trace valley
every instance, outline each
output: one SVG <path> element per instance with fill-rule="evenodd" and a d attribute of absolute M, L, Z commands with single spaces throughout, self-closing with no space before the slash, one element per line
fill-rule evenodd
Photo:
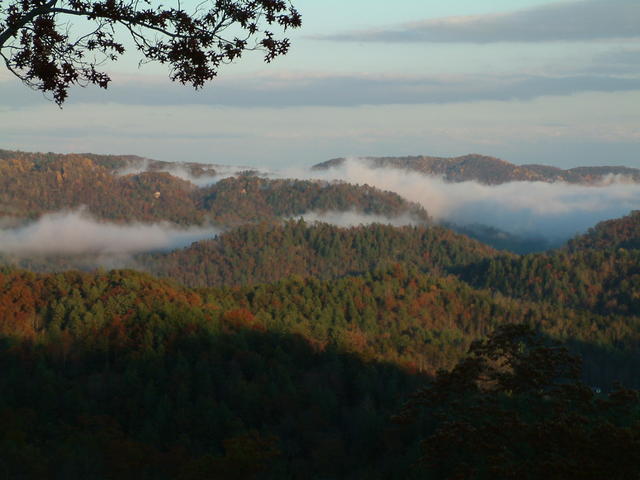
<path fill-rule="evenodd" d="M 637 211 L 603 221 L 558 247 L 527 254 L 523 239 L 483 225 L 455 225 L 433 218 L 428 206 L 375 186 L 323 179 L 278 177 L 271 173 L 200 164 L 173 164 L 125 156 L 33 154 L 0 151 L 0 179 L 0 416 L 4 471 L 18 473 L 29 454 L 28 479 L 57 466 L 64 478 L 125 478 L 128 474 L 154 478 L 300 478 L 365 478 L 422 478 L 415 466 L 428 423 L 401 424 L 392 421 L 415 391 L 463 362 L 469 349 L 501 327 L 525 324 L 547 340 L 559 341 L 582 360 L 580 381 L 607 396 L 619 381 L 629 388 L 640 388 L 640 216 Z M 508 180 L 479 166 L 480 176 L 465 167 L 465 179 L 488 183 Z M 385 160 L 374 168 L 405 168 L 412 163 Z M 589 170 L 579 180 L 591 183 L 597 170 Z"/>

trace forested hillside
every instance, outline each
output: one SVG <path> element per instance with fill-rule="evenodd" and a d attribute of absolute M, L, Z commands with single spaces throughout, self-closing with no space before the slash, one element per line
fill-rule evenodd
<path fill-rule="evenodd" d="M 473 285 L 483 288 L 489 287 L 516 298 L 524 298 L 597 311 L 603 314 L 616 313 L 636 315 L 640 310 L 640 250 L 622 251 L 600 250 L 588 250 L 571 253 L 559 251 L 550 253 L 526 255 L 518 258 L 510 257 L 501 257 L 483 261 L 467 269 L 462 276 Z"/>
<path fill-rule="evenodd" d="M 554 337 L 566 340 L 584 356 L 586 381 L 605 388 L 616 378 L 633 385 L 639 366 L 640 326 L 637 318 L 599 315 L 541 303 L 525 302 L 474 289 L 452 277 L 437 277 L 400 266 L 334 281 L 294 278 L 268 285 L 227 289 L 192 290 L 131 271 L 113 271 L 108 273 L 39 275 L 10 270 L 0 275 L 0 393 L 0 417 L 4 472 L 26 472 L 31 479 L 55 470 L 60 478 L 105 478 L 135 475 L 159 478 L 200 478 L 205 475 L 251 479 L 260 469 L 264 478 L 396 478 L 408 478 L 417 446 L 415 432 L 390 424 L 390 417 L 426 376 L 459 360 L 471 342 L 503 323 L 528 322 Z"/>
<path fill-rule="evenodd" d="M 466 268 L 461 277 L 480 288 L 493 288 L 509 296 L 553 303 L 598 312 L 604 315 L 615 313 L 637 316 L 640 311 L 640 226 L 640 215 L 635 211 L 625 217 L 602 222 L 585 234 L 572 239 L 565 248 L 545 253 L 520 256 L 502 256 L 483 260 Z"/>
<path fill-rule="evenodd" d="M 88 155 L 48 155 L 25 154 L 5 151 L 0 160 L 0 216 L 17 219 L 34 219 L 46 213 L 83 207 L 97 219 L 122 222 L 140 221 L 145 222 L 167 221 L 184 226 L 211 222 L 222 225 L 236 225 L 241 223 L 273 220 L 309 212 L 338 211 L 354 211 L 385 216 L 409 215 L 417 221 L 429 221 L 428 214 L 419 206 L 409 202 L 396 194 L 367 186 L 360 186 L 337 182 L 332 183 L 302 180 L 270 180 L 246 174 L 224 179 L 208 187 L 200 188 L 188 181 L 157 169 L 136 174 L 119 175 L 118 170 L 126 162 L 120 157 L 103 157 Z"/>
<path fill-rule="evenodd" d="M 137 265 L 157 275 L 174 279 L 188 286 L 242 285 L 273 282 L 292 275 L 325 279 L 337 278 L 350 274 L 363 274 L 382 267 L 398 263 L 407 266 L 414 266 L 423 271 L 432 270 L 443 271 L 448 267 L 465 265 L 497 255 L 495 251 L 480 243 L 441 227 L 394 227 L 387 225 L 376 224 L 345 229 L 325 224 L 308 224 L 303 221 L 290 221 L 280 225 L 265 224 L 244 226 L 221 235 L 214 239 L 197 242 L 187 248 L 165 253 L 141 255 L 135 259 Z"/>
<path fill-rule="evenodd" d="M 534 246 L 481 225 L 456 227 L 470 236 L 434 224 L 425 209 L 390 192 L 338 182 L 264 178 L 247 171 L 202 187 L 164 171 L 170 166 L 134 157 L 34 154 L 0 151 L 0 220 L 6 244 L 27 238 L 30 230 L 19 227 L 54 212 L 84 208 L 93 223 L 118 223 L 118 236 L 135 232 L 144 242 L 168 229 L 198 226 L 212 238 L 173 250 L 113 250 L 73 250 L 20 256 L 7 248 L 0 260 L 0 478 L 33 479 L 339 479 L 450 478 L 468 464 L 492 478 L 494 467 L 541 472 L 539 458 L 560 469 L 566 463 L 553 458 L 557 450 L 570 457 L 574 470 L 587 458 L 606 471 L 610 456 L 600 449 L 600 437 L 640 452 L 637 436 L 639 393 L 613 389 L 617 380 L 634 389 L 640 386 L 640 212 L 601 223 L 557 250 L 521 255 L 498 251 L 468 236 L 527 250 Z M 517 176 L 509 165 L 496 159 L 464 158 L 458 172 L 491 184 Z M 372 224 L 344 227 L 297 218 L 308 213 L 322 219 L 336 213 L 347 219 L 399 219 L 412 226 Z M 193 177 L 214 176 L 216 170 L 194 164 L 184 166 Z M 457 447 L 464 439 L 488 454 L 479 455 Z M 581 358 L 581 369 L 554 341 L 559 341 Z M 128 265 L 136 270 L 95 269 L 104 263 Z M 126 173 L 140 161 L 148 172 Z M 61 272 L 46 274 L 18 269 L 14 266 Z M 141 226 L 151 223 L 159 228 L 148 235 Z M 44 235 L 44 242 L 55 244 L 59 239 Z"/>
<path fill-rule="evenodd" d="M 429 222 L 429 217 L 426 211 L 417 204 L 409 202 L 395 193 L 383 191 L 366 185 L 359 186 L 346 183 L 287 179 L 266 179 L 250 175 L 225 179 L 209 187 L 201 189 L 197 192 L 197 206 L 216 222 L 226 225 L 235 225 L 247 222 L 258 222 L 266 220 L 299 215 L 309 212 L 341 211 L 346 212 L 353 211 L 392 218 L 405 215 L 419 222 Z"/>
<path fill-rule="evenodd" d="M 591 248 L 600 249 L 613 249 L 617 248 L 632 249 L 640 249 L 640 210 L 635 210 L 625 217 L 604 221 L 589 230 L 586 234 L 578 236 L 568 242 L 568 250 L 573 251 L 582 250 Z"/>
<path fill-rule="evenodd" d="M 562 242 L 556 241 L 551 241 L 543 236 L 527 235 L 521 235 L 507 232 L 496 228 L 481 224 L 471 224 L 461 225 L 445 221 L 439 223 L 444 227 L 448 228 L 460 234 L 465 235 L 487 245 L 495 249 L 519 254 L 523 254 L 541 252 L 549 250 L 553 248 L 562 246 Z"/>
<path fill-rule="evenodd" d="M 44 165 L 57 162 L 72 161 L 80 159 L 89 159 L 96 165 L 104 168 L 111 172 L 117 172 L 135 169 L 153 171 L 151 172 L 178 170 L 186 171 L 196 178 L 201 177 L 214 177 L 218 173 L 214 165 L 188 162 L 167 162 L 145 158 L 134 155 L 100 155 L 91 153 L 73 154 L 44 153 L 13 151 L 0 149 L 0 161 L 7 160 L 17 160 L 23 162 L 32 162 Z"/>
<path fill-rule="evenodd" d="M 48 161 L 36 161 L 12 158 L 0 160 L 0 208 L 3 216 L 34 219 L 46 213 L 85 207 L 88 213 L 100 219 L 114 221 L 142 221 L 149 222 L 165 220 L 184 225 L 204 222 L 204 213 L 196 208 L 193 196 L 196 187 L 190 183 L 165 173 L 144 173 L 137 175 L 121 176 L 85 157 L 66 156 Z"/>
<path fill-rule="evenodd" d="M 0 437 L 2 470 L 11 478 L 155 478 L 163 479 L 249 478 L 266 469 L 269 478 L 309 478 L 309 471 L 318 476 L 358 475 L 362 478 L 407 471 L 404 448 L 412 444 L 396 433 L 387 438 L 377 435 L 378 429 L 388 429 L 388 420 L 401 398 L 417 387 L 418 377 L 389 364 L 368 361 L 333 346 L 325 348 L 293 332 L 294 323 L 280 329 L 255 316 L 238 301 L 225 292 L 197 293 L 132 272 L 114 272 L 104 275 L 78 275 L 35 276 L 24 272 L 1 276 L 2 334 L 0 341 Z M 376 453 L 390 446 L 397 453 L 387 458 L 378 457 Z"/>

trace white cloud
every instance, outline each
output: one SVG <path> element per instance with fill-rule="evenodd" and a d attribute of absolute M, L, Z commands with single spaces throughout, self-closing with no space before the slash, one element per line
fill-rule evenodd
<path fill-rule="evenodd" d="M 99 222 L 80 211 L 46 214 L 34 222 L 18 227 L 0 229 L 0 253 L 19 256 L 56 254 L 65 255 L 85 254 L 108 255 L 125 255 L 158 250 L 168 250 L 186 246 L 195 241 L 216 236 L 221 230 L 209 227 L 194 227 L 182 229 L 167 223 L 145 224 L 140 223 L 122 224 Z"/>
<path fill-rule="evenodd" d="M 212 185 L 223 179 L 236 176 L 243 171 L 256 171 L 253 167 L 245 166 L 237 166 L 213 164 L 198 164 L 201 166 L 214 169 L 217 175 L 210 175 L 206 174 L 198 176 L 194 175 L 191 171 L 190 166 L 176 162 L 169 163 L 165 165 L 152 164 L 153 161 L 148 159 L 142 159 L 137 162 L 133 162 L 120 170 L 116 171 L 116 175 L 135 175 L 150 171 L 167 173 L 173 176 L 189 182 L 201 188 Z M 257 171 L 258 175 L 268 176 L 269 172 L 265 170 Z"/>
<path fill-rule="evenodd" d="M 637 209 L 640 204 L 640 184 L 630 183 L 619 177 L 609 177 L 600 187 L 561 183 L 531 182 L 515 182 L 494 186 L 485 185 L 477 182 L 447 183 L 440 178 L 422 175 L 416 172 L 393 169 L 371 169 L 356 159 L 351 159 L 340 167 L 323 172 L 307 172 L 305 176 L 330 180 L 343 180 L 351 183 L 368 184 L 381 189 L 395 192 L 407 199 L 421 204 L 431 216 L 439 220 L 446 220 L 461 224 L 485 224 L 516 234 L 525 235 L 529 234 L 542 235 L 553 240 L 566 239 L 591 227 L 599 221 L 628 214 L 630 210 Z"/>
<path fill-rule="evenodd" d="M 349 211 L 308 212 L 295 218 L 302 218 L 309 223 L 319 222 L 331 224 L 340 227 L 351 227 L 376 223 L 390 225 L 397 227 L 409 225 L 417 225 L 421 223 L 407 214 L 395 217 L 389 217 L 381 215 L 366 214 L 353 210 Z"/>

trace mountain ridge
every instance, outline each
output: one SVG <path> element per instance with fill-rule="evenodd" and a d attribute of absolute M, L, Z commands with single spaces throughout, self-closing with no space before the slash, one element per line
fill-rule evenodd
<path fill-rule="evenodd" d="M 421 221 L 429 222 L 428 213 L 417 204 L 410 202 L 397 194 L 368 186 L 319 180 L 271 179 L 257 175 L 255 171 L 241 171 L 230 177 L 214 180 L 207 186 L 200 186 L 173 173 L 171 169 L 181 167 L 176 163 L 145 163 L 142 157 L 118 156 L 100 156 L 72 154 L 33 154 L 0 150 L 0 216 L 10 218 L 37 219 L 43 214 L 86 207 L 87 213 L 99 220 L 122 222 L 150 222 L 167 221 L 182 225 L 199 225 L 209 222 L 226 225 L 235 225 L 247 222 L 293 216 L 314 211 L 347 211 L 356 210 L 362 213 L 392 216 L 411 214 Z M 204 170 L 205 164 L 183 164 L 198 176 L 211 176 L 215 169 Z M 140 166 L 149 167 L 131 173 L 121 172 Z"/>
<path fill-rule="evenodd" d="M 495 185 L 517 181 L 561 182 L 583 184 L 598 184 L 606 181 L 606 177 L 612 175 L 624 175 L 634 182 L 640 182 L 640 169 L 622 166 L 609 166 L 577 167 L 565 170 L 557 167 L 535 164 L 516 165 L 496 157 L 477 154 L 468 154 L 463 156 L 453 157 L 420 156 L 386 157 L 358 157 L 357 160 L 372 168 L 388 168 L 419 172 L 427 175 L 440 176 L 447 182 L 477 181 L 489 185 Z M 311 168 L 315 171 L 327 170 L 341 166 L 350 159 L 343 157 L 339 157 L 315 164 Z"/>

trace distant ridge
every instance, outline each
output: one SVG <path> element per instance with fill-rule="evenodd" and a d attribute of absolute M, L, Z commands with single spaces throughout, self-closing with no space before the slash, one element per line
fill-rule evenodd
<path fill-rule="evenodd" d="M 159 172 L 177 168 L 182 168 L 196 178 L 204 176 L 211 177 L 218 175 L 217 169 L 222 166 L 190 162 L 168 162 L 151 159 L 135 155 L 102 155 L 90 153 L 64 154 L 48 152 L 25 152 L 0 149 L 0 161 L 17 161 L 38 163 L 44 166 L 64 162 L 82 161 L 91 160 L 95 166 L 102 167 L 113 174 L 130 169 L 139 169 L 140 171 Z"/>
<path fill-rule="evenodd" d="M 319 180 L 275 179 L 264 178 L 256 171 L 229 171 L 235 175 L 215 181 L 214 176 L 221 166 L 211 167 L 207 164 L 162 162 L 133 156 L 115 156 L 88 154 L 66 154 L 15 152 L 0 149 L 0 220 L 16 223 L 27 219 L 34 220 L 46 214 L 83 208 L 85 212 L 98 220 L 123 223 L 132 222 L 157 222 L 166 221 L 185 226 L 202 224 L 212 222 L 219 226 L 231 227 L 249 222 L 274 221 L 311 212 L 355 212 L 392 218 L 407 215 L 421 223 L 430 223 L 429 215 L 420 205 L 407 201 L 396 193 L 384 191 L 369 186 Z M 208 176 L 213 182 L 200 187 L 190 180 Z"/>
<path fill-rule="evenodd" d="M 462 156 L 449 158 L 445 157 L 419 156 L 393 157 L 362 157 L 358 159 L 373 168 L 389 168 L 415 171 L 423 174 L 443 177 L 447 182 L 477 181 L 489 185 L 494 185 L 516 181 L 564 182 L 579 184 L 596 184 L 602 182 L 609 175 L 623 175 L 635 182 L 640 182 L 640 169 L 621 166 L 580 167 L 565 170 L 552 166 L 532 164 L 518 166 L 498 158 L 476 154 L 470 154 Z M 348 159 L 344 158 L 336 158 L 313 165 L 312 170 L 326 170 L 341 166 Z"/>

